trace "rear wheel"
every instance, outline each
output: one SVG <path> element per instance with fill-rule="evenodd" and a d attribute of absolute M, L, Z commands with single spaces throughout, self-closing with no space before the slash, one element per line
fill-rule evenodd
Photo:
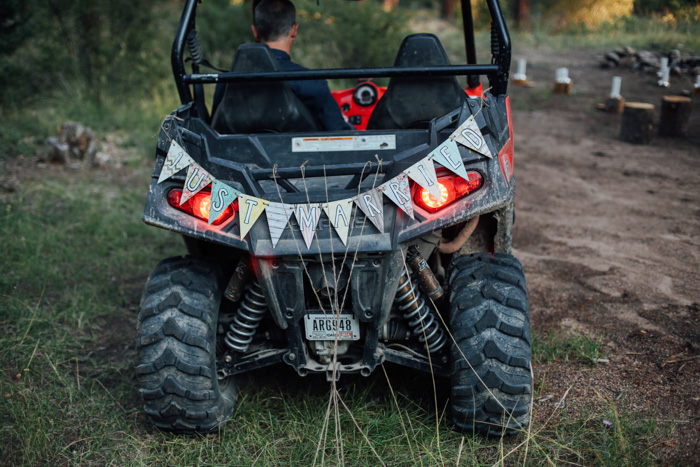
<path fill-rule="evenodd" d="M 175 257 L 160 262 L 149 276 L 141 302 L 141 309 L 138 319 L 138 363 L 137 370 L 141 393 L 145 403 L 145 410 L 158 428 L 179 433 L 209 432 L 217 430 L 231 414 L 237 397 L 237 386 L 233 378 L 218 380 L 216 369 L 216 338 L 217 320 L 222 291 L 222 280 L 219 268 L 214 264 L 199 258 L 187 257 Z"/>
<path fill-rule="evenodd" d="M 474 431 L 489 435 L 512 434 L 525 428 L 529 422 L 532 390 L 530 321 L 525 277 L 520 262 L 512 255 L 483 253 L 455 258 L 452 263 L 449 282 L 450 290 L 450 328 L 455 341 L 451 348 L 452 383 L 451 418 L 459 430 Z"/>

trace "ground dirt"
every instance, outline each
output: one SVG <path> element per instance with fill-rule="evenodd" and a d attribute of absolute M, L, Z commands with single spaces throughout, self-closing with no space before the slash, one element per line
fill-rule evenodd
<path fill-rule="evenodd" d="M 541 403 L 540 417 L 548 416 L 546 405 L 559 401 L 568 389 L 566 410 L 581 410 L 590 404 L 604 404 L 606 399 L 624 401 L 635 414 L 675 421 L 677 426 L 655 451 L 664 458 L 685 458 L 699 463 L 700 371 L 700 110 L 696 97 L 687 137 L 675 139 L 655 137 L 649 145 L 633 145 L 619 140 L 621 116 L 594 109 L 609 94 L 612 75 L 622 76 L 622 95 L 628 100 L 654 104 L 658 123 L 662 95 L 677 95 L 692 88 L 691 77 L 673 77 L 670 89 L 655 86 L 655 77 L 626 70 L 601 70 L 598 66 L 600 55 L 590 51 L 544 52 L 533 48 L 515 52 L 514 59 L 527 58 L 530 87 L 510 87 L 515 133 L 515 169 L 517 184 L 514 252 L 524 264 L 530 296 L 533 332 L 571 332 L 601 339 L 609 361 L 591 368 L 556 362 L 534 366 L 535 380 L 545 382 L 542 393 L 555 396 Z M 568 66 L 575 93 L 566 96 L 551 94 L 554 69 Z"/>
<path fill-rule="evenodd" d="M 654 451 L 659 459 L 686 459 L 700 464 L 700 341 L 700 122 L 700 109 L 696 103 L 687 138 L 674 139 L 655 137 L 649 145 L 632 145 L 619 140 L 621 116 L 595 110 L 595 104 L 606 99 L 614 73 L 623 76 L 622 94 L 627 100 L 654 103 L 658 122 L 661 97 L 690 89 L 691 78 L 674 78 L 670 89 L 657 88 L 653 77 L 626 70 L 600 70 L 598 53 L 587 51 L 546 52 L 532 48 L 516 51 L 513 58 L 527 58 L 530 87 L 510 87 L 515 133 L 515 169 L 517 184 L 514 254 L 523 262 L 528 282 L 534 333 L 544 335 L 550 332 L 580 334 L 600 339 L 608 361 L 592 366 L 576 362 L 553 361 L 534 365 L 536 387 L 535 426 L 543 426 L 555 408 L 577 414 L 611 400 L 639 416 L 668 421 L 674 428 L 662 435 Z M 31 157 L 22 157 L 8 165 L 0 185 L 6 197 L 21 184 L 51 176 L 70 178 L 71 168 L 42 164 L 37 171 Z M 103 345 L 94 351 L 106 360 L 113 358 L 113 346 L 133 343 L 134 312 L 141 286 L 135 283 L 124 303 L 129 309 L 118 323 L 105 323 Z M 138 181 L 151 170 L 150 160 L 134 171 L 115 168 L 84 168 L 106 182 L 138 171 Z M 552 95 L 554 68 L 568 66 L 575 93 L 567 96 Z"/>

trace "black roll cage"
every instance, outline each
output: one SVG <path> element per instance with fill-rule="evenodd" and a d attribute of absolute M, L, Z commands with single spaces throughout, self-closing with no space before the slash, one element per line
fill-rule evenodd
<path fill-rule="evenodd" d="M 298 71 L 243 73 L 228 72 L 199 74 L 199 65 L 193 62 L 193 73 L 187 74 L 185 69 L 184 52 L 188 36 L 195 27 L 196 7 L 201 0 L 187 0 L 181 18 L 173 45 L 171 56 L 171 63 L 181 103 L 186 104 L 193 101 L 190 84 L 194 85 L 195 93 L 195 103 L 197 108 L 204 108 L 202 84 L 263 81 L 326 79 L 410 76 L 449 76 L 467 75 L 470 88 L 478 86 L 478 75 L 487 75 L 493 96 L 506 95 L 511 56 L 511 41 L 499 0 L 486 0 L 491 18 L 491 45 L 492 63 L 488 65 L 476 65 L 476 57 L 471 0 L 461 0 L 465 42 L 467 65 L 436 66 L 426 67 L 395 67 L 326 69 Z"/>

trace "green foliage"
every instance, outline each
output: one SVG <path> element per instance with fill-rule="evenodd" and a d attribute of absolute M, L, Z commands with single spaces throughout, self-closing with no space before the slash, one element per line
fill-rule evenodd
<path fill-rule="evenodd" d="M 227 70 L 230 68 L 232 59 L 238 46 L 253 41 L 251 29 L 252 19 L 252 3 L 246 2 L 233 2 L 229 0 L 208 0 L 198 7 L 197 16 L 198 32 L 204 55 L 216 67 Z"/>
<path fill-rule="evenodd" d="M 383 11 L 379 2 L 367 1 L 363 2 L 329 1 L 318 4 L 298 2 L 297 17 L 299 25 L 299 35 L 293 53 L 295 60 L 309 68 L 326 68 L 391 66 L 402 40 L 408 33 L 408 19 L 403 10 L 398 9 L 389 13 Z"/>
<path fill-rule="evenodd" d="M 700 6 L 700 2 L 697 0 L 635 0 L 634 9 L 635 14 L 644 15 L 650 15 L 656 13 L 669 13 L 676 14 Z"/>

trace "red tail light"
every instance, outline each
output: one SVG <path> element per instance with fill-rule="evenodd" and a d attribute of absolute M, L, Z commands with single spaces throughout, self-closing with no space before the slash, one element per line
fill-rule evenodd
<path fill-rule="evenodd" d="M 183 191 L 179 189 L 173 189 L 168 194 L 167 198 L 170 205 L 175 208 L 200 219 L 208 222 L 211 202 L 211 192 L 207 189 L 202 190 L 194 195 L 180 206 L 180 201 Z M 229 218 L 234 217 L 237 209 L 237 201 L 227 207 L 212 223 L 214 225 L 219 225 L 228 220 Z"/>
<path fill-rule="evenodd" d="M 429 212 L 433 213 L 447 206 L 457 200 L 475 191 L 481 187 L 483 183 L 483 178 L 479 172 L 471 171 L 467 173 L 469 180 L 466 180 L 458 176 L 447 176 L 438 178 L 440 193 L 440 199 L 435 198 L 426 188 L 418 187 L 414 195 L 414 202 L 419 206 Z"/>

